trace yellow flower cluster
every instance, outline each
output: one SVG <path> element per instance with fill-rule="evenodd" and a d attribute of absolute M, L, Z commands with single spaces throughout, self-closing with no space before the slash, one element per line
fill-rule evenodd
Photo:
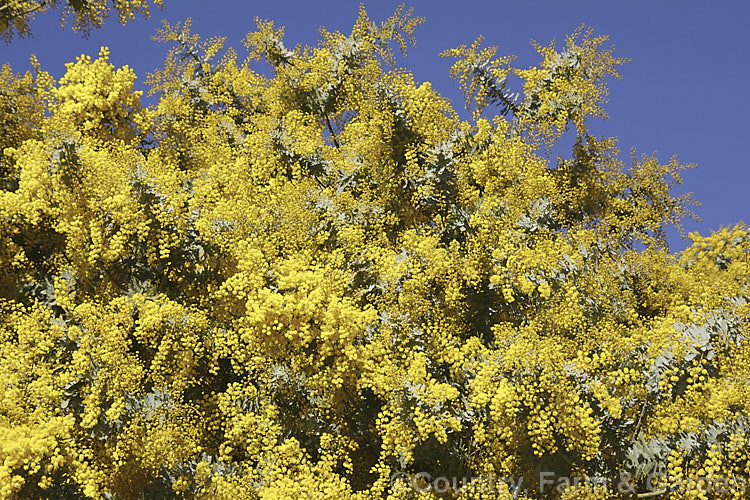
<path fill-rule="evenodd" d="M 608 92 L 605 77 L 620 77 L 617 66 L 627 62 L 627 59 L 612 57 L 612 48 L 602 47 L 609 40 L 607 36 L 593 36 L 593 30 L 580 27 L 566 38 L 566 50 L 560 53 L 555 50 L 554 41 L 547 47 L 534 42 L 534 46 L 543 58 L 542 64 L 537 68 L 516 71 L 524 81 L 524 89 L 526 97 L 523 118 L 538 127 L 540 132 L 545 135 L 559 135 L 566 129 L 569 122 L 573 122 L 579 135 L 585 131 L 585 117 L 607 117 L 602 107 L 606 100 Z"/>
<path fill-rule="evenodd" d="M 133 134 L 132 125 L 129 120 L 134 112 L 139 108 L 141 91 L 133 91 L 134 73 L 128 66 L 116 70 L 112 64 L 108 62 L 109 54 L 108 48 L 104 47 L 100 50 L 98 59 L 92 61 L 91 57 L 83 55 L 78 58 L 75 63 L 68 63 L 66 73 L 53 93 L 57 101 L 56 111 L 62 121 L 75 123 L 83 134 L 92 134 L 103 139 L 127 139 Z"/>

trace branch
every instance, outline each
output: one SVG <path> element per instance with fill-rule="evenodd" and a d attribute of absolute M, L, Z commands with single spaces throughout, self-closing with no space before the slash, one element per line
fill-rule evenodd
<path fill-rule="evenodd" d="M 17 14 L 18 17 L 22 17 L 27 16 L 41 9 L 46 6 L 47 2 L 46 1 L 42 1 L 33 8 L 24 12 Z M 0 12 L 11 7 L 9 3 L 4 3 L 0 8 Z"/>
<path fill-rule="evenodd" d="M 648 395 L 644 401 L 642 409 L 632 437 L 632 442 L 634 442 L 638 437 L 642 423 L 644 417 L 648 406 Z"/>
<path fill-rule="evenodd" d="M 340 149 L 340 147 L 328 116 L 326 113 L 325 117 L 327 128 L 331 136 L 332 140 L 334 144 L 337 149 Z"/>
<path fill-rule="evenodd" d="M 656 496 L 661 495 L 667 492 L 667 488 L 663 488 L 658 490 L 648 492 L 640 493 L 639 493 L 635 496 L 638 498 L 648 498 Z"/>

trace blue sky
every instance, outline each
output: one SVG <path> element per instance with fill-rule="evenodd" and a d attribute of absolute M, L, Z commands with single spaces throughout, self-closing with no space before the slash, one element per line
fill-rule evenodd
<path fill-rule="evenodd" d="M 677 154 L 681 162 L 698 164 L 698 168 L 685 172 L 685 183 L 678 192 L 692 191 L 702 205 L 694 209 L 703 222 L 685 221 L 685 229 L 703 234 L 740 221 L 750 223 L 750 150 L 750 28 L 750 2 L 739 0 L 710 2 L 693 0 L 631 1 L 574 0 L 456 1 L 414 0 L 406 3 L 427 20 L 417 31 L 417 46 L 398 64 L 412 71 L 417 81 L 430 81 L 439 92 L 451 98 L 458 110 L 464 103 L 448 73 L 451 61 L 437 57 L 440 52 L 484 35 L 486 45 L 499 45 L 498 55 L 515 54 L 517 67 L 528 67 L 540 60 L 528 42 L 533 39 L 545 44 L 554 37 L 559 43 L 582 22 L 609 37 L 617 56 L 632 59 L 621 68 L 622 80 L 610 82 L 609 120 L 593 123 L 596 135 L 616 136 L 627 164 L 633 147 L 640 153 L 655 153 L 664 163 Z M 255 15 L 286 27 L 285 45 L 317 42 L 319 26 L 348 33 L 357 15 L 359 1 L 330 0 L 326 1 L 281 0 L 260 2 L 233 0 L 165 0 L 165 10 L 154 11 L 150 20 L 140 19 L 123 27 L 112 20 L 86 40 L 69 29 L 61 30 L 55 13 L 38 16 L 32 24 L 33 38 L 14 40 L 10 46 L 0 46 L 0 63 L 9 63 L 17 73 L 29 69 L 28 56 L 35 53 L 44 68 L 59 78 L 64 72 L 64 64 L 84 53 L 95 56 L 103 44 L 111 48 L 111 61 L 117 66 L 128 65 L 136 71 L 141 87 L 147 73 L 160 66 L 169 47 L 149 40 L 162 19 L 172 22 L 193 18 L 193 31 L 204 37 L 221 35 L 242 54 L 244 34 L 253 29 Z M 391 15 L 401 1 L 364 1 L 370 17 L 377 22 Z M 675 231 L 668 232 L 671 250 L 683 250 L 686 244 Z"/>

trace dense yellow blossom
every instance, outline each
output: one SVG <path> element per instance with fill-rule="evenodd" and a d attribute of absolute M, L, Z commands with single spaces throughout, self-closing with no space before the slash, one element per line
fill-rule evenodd
<path fill-rule="evenodd" d="M 618 59 L 602 38 L 582 29 L 567 38 L 564 52 L 539 44 L 540 66 L 519 70 L 479 42 L 444 52 L 458 60 L 451 71 L 476 114 L 466 122 L 431 85 L 392 65 L 394 44 L 403 49 L 421 20 L 403 9 L 378 25 L 362 10 L 351 34 L 324 31 L 317 46 L 285 48 L 282 29 L 263 19 L 246 39 L 248 57 L 190 33 L 190 22 L 162 28 L 156 38 L 176 44 L 162 69 L 147 77 L 156 104 L 143 107 L 131 68 L 114 68 L 104 47 L 97 56 L 81 55 L 56 82 L 39 68 L 26 76 L 0 70 L 0 466 L 0 498 L 163 498 L 271 499 L 276 498 L 530 498 L 603 499 L 660 491 L 669 498 L 743 498 L 736 481 L 749 478 L 750 348 L 748 344 L 750 231 L 742 223 L 707 236 L 691 234 L 692 245 L 679 256 L 667 252 L 663 229 L 688 215 L 689 198 L 671 194 L 685 165 L 642 156 L 626 167 L 612 140 L 589 135 L 586 120 L 604 115 L 607 76 L 617 76 Z M 576 139 L 570 155 L 553 161 L 545 151 L 569 126 Z M 522 96 L 505 91 L 511 72 L 524 79 Z M 492 491 L 461 483 L 464 478 L 496 479 Z M 115 2 L 122 16 L 143 8 L 146 2 Z M 273 66 L 269 77 L 252 68 L 261 59 Z M 705 486 L 734 480 L 726 494 Z"/>

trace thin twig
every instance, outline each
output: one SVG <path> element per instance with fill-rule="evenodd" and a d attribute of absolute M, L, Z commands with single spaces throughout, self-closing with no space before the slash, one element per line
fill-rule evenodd
<path fill-rule="evenodd" d="M 26 16 L 35 12 L 43 8 L 47 3 L 45 0 L 37 5 L 33 8 L 24 12 L 18 14 L 19 17 L 24 16 Z M 10 3 L 4 3 L 0 8 L 0 12 L 10 7 Z"/>
<path fill-rule="evenodd" d="M 638 498 L 648 498 L 656 496 L 661 495 L 667 492 L 667 488 L 663 488 L 658 490 L 636 494 L 637 499 Z"/>
<path fill-rule="evenodd" d="M 645 398 L 644 404 L 634 431 L 632 439 L 633 443 L 637 439 L 642 423 L 644 417 L 647 409 L 648 403 L 648 397 Z"/>
<path fill-rule="evenodd" d="M 340 149 L 340 147 L 328 116 L 326 113 L 325 118 L 328 130 L 331 136 L 332 140 L 334 144 L 337 149 Z"/>

